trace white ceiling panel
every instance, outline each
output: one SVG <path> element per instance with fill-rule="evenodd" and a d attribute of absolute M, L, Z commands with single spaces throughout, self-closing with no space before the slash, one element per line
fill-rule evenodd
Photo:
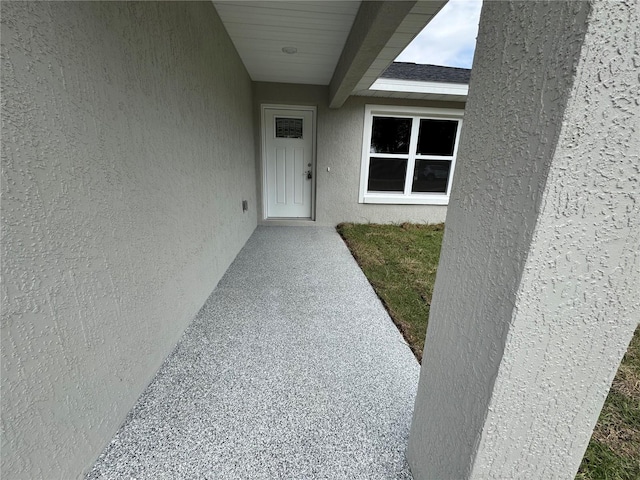
<path fill-rule="evenodd" d="M 261 81 L 328 85 L 330 81 L 360 5 L 360 0 L 346 1 L 235 1 L 228 2 L 214 0 L 214 4 L 249 74 L 254 81 Z M 294 54 L 288 54 L 281 51 L 285 47 L 294 47 L 298 51 Z"/>

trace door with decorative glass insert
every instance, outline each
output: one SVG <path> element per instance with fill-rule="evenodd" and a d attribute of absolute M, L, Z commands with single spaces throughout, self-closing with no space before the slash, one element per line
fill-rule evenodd
<path fill-rule="evenodd" d="M 314 179 L 314 160 L 313 149 L 315 144 L 313 136 L 315 132 L 313 126 L 314 110 L 263 108 L 264 164 L 264 182 L 266 218 L 292 218 L 311 219 Z"/>

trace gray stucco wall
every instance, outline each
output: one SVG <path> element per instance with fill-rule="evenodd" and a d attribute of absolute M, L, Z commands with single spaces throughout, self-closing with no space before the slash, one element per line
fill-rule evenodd
<path fill-rule="evenodd" d="M 256 226 L 255 162 L 251 82 L 210 2 L 85 2 L 2 2 L 2 477 L 8 479 L 45 478 L 78 478 L 93 462 Z M 242 213 L 241 200 L 249 200 L 249 213 Z"/>
<path fill-rule="evenodd" d="M 256 131 L 260 133 L 260 104 L 281 104 L 317 106 L 316 221 L 320 225 L 335 225 L 341 222 L 358 222 L 391 223 L 407 221 L 425 223 L 436 223 L 445 221 L 447 207 L 434 205 L 390 205 L 358 203 L 365 104 L 415 106 L 449 108 L 464 108 L 464 104 L 457 102 L 436 102 L 367 97 L 350 97 L 340 109 L 328 108 L 328 87 L 303 85 L 256 82 L 254 88 Z M 259 218 L 261 218 L 261 190 L 262 184 L 260 135 L 256 137 L 256 164 L 259 204 Z"/>
<path fill-rule="evenodd" d="M 572 478 L 579 465 L 613 377 L 639 319 L 640 270 L 637 249 L 640 242 L 640 215 L 638 197 L 638 79 L 633 57 L 638 47 L 638 8 L 627 2 L 484 2 L 457 172 L 432 304 L 408 454 L 415 479 L 489 479 Z"/>
<path fill-rule="evenodd" d="M 496 480 L 507 478 L 561 478 L 571 476 L 577 471 L 615 374 L 640 318 L 640 133 L 640 94 L 637 55 L 640 48 L 640 8 L 633 2 L 593 2 L 573 83 L 539 209 L 539 215 L 515 300 L 515 309 L 474 464 L 471 478 Z M 572 32 L 576 43 L 584 23 L 585 5 L 567 5 L 560 16 L 554 9 L 539 20 L 563 18 L 564 30 Z M 570 53 L 552 38 L 546 55 Z"/>

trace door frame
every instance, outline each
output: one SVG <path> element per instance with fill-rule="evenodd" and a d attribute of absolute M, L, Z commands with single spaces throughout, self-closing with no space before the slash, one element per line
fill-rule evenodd
<path fill-rule="evenodd" d="M 317 172 L 316 163 L 316 129 L 317 107 L 308 105 L 269 104 L 261 104 L 261 117 L 260 125 L 261 147 L 261 159 L 262 209 L 262 220 L 270 220 L 267 214 L 267 173 L 266 169 L 267 159 L 267 148 L 266 144 L 267 140 L 265 133 L 266 121 L 266 110 L 270 109 L 281 110 L 289 110 L 294 112 L 307 111 L 311 112 L 312 123 L 311 127 L 312 137 L 312 164 L 311 169 L 313 177 L 311 183 L 311 215 L 309 219 L 305 218 L 282 218 L 293 221 L 300 220 L 307 220 L 315 221 L 316 203 L 316 178 Z"/>

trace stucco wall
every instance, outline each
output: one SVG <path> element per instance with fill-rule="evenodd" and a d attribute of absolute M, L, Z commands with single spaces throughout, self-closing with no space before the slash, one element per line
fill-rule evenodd
<path fill-rule="evenodd" d="M 589 16 L 588 27 L 554 155 L 540 206 L 540 211 L 515 301 L 516 312 L 512 320 L 472 473 L 472 478 L 499 480 L 505 478 L 561 478 L 576 472 L 621 359 L 640 320 L 640 191 L 640 102 L 637 55 L 640 47 L 640 10 L 635 2 L 594 2 Z M 567 28 L 577 32 L 586 7 L 565 9 Z"/>
<path fill-rule="evenodd" d="M 638 321 L 640 281 L 637 247 L 640 243 L 640 205 L 638 201 L 638 88 L 633 56 L 638 47 L 638 10 L 629 3 L 595 2 L 593 12 L 588 2 L 484 2 L 458 164 L 431 311 L 408 455 L 415 479 L 572 478 L 577 469 L 611 381 Z"/>
<path fill-rule="evenodd" d="M 328 87 L 256 82 L 254 88 L 256 131 L 260 133 L 260 104 L 308 105 L 317 107 L 317 154 L 316 177 L 316 223 L 320 225 L 335 225 L 341 222 L 361 222 L 390 223 L 408 221 L 433 223 L 444 222 L 447 206 L 427 205 L 358 204 L 365 104 L 417 106 L 449 108 L 464 108 L 464 104 L 457 102 L 436 102 L 366 97 L 350 97 L 340 109 L 328 108 Z M 260 138 L 256 140 L 257 183 L 262 189 Z M 260 205 L 259 216 L 263 212 Z"/>
<path fill-rule="evenodd" d="M 210 2 L 68 2 L 2 3 L 2 479 L 78 478 L 93 462 L 257 224 L 251 82 Z M 241 200 L 249 200 L 249 212 L 242 213 Z"/>

